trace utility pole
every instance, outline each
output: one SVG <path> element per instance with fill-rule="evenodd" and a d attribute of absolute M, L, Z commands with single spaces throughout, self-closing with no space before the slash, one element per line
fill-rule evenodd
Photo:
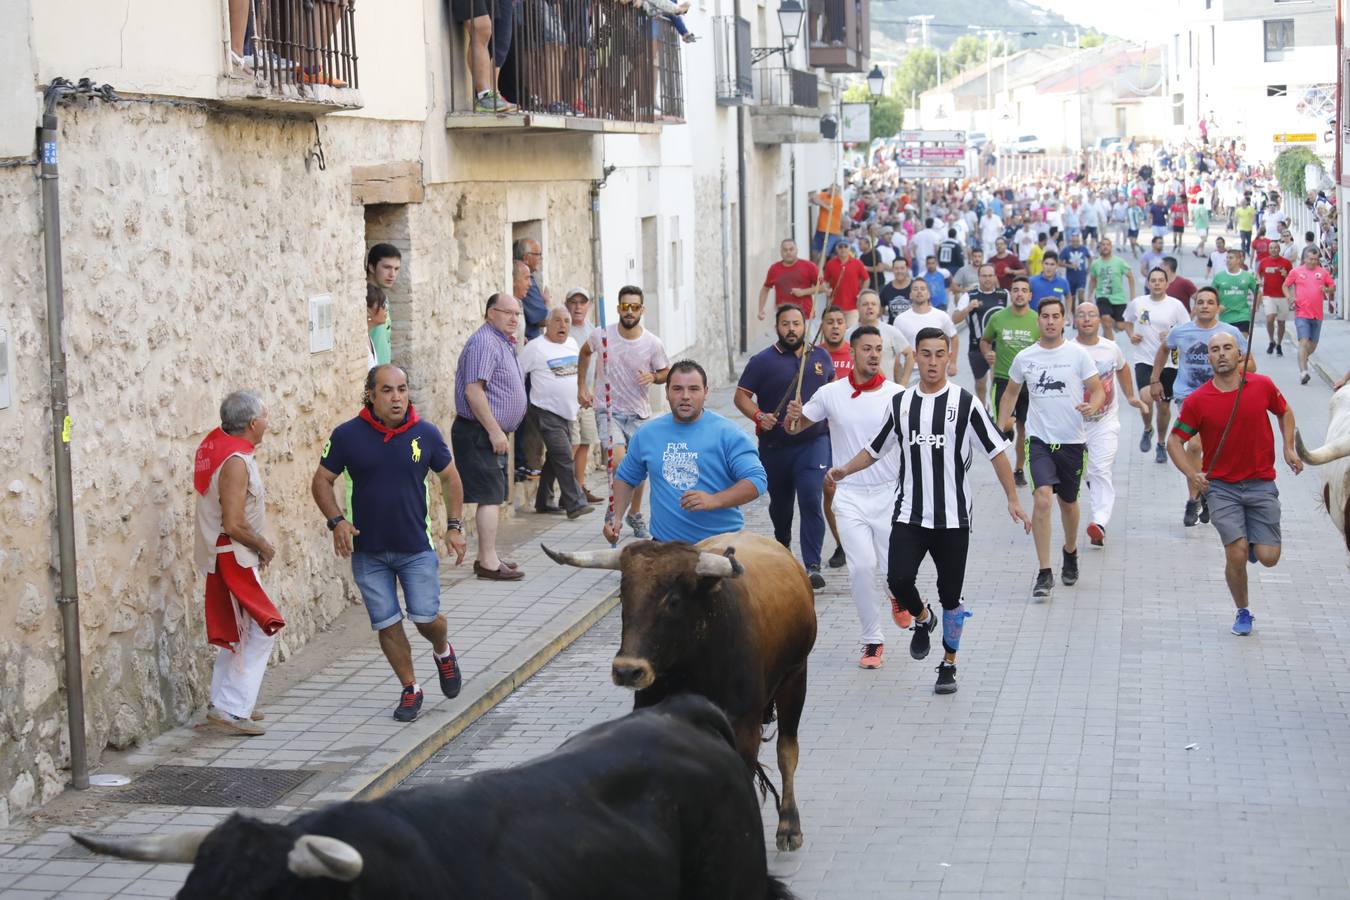
<path fill-rule="evenodd" d="M 923 48 L 927 50 L 929 46 L 928 39 L 928 23 L 937 16 L 931 14 L 909 16 L 907 20 L 911 22 L 918 22 L 921 27 L 921 39 Z M 941 53 L 937 53 L 937 84 L 942 84 L 941 61 Z"/>

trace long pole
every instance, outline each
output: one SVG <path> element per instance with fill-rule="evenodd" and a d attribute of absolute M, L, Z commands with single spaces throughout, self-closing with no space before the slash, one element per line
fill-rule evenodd
<path fill-rule="evenodd" d="M 614 519 L 614 509 L 613 418 L 611 412 L 611 388 L 609 375 L 607 325 L 603 287 L 603 262 L 600 232 L 599 198 L 602 181 L 592 179 L 590 192 L 592 225 L 592 251 L 596 300 L 600 327 L 601 343 L 601 371 L 603 375 L 603 393 L 607 427 L 602 439 L 606 457 L 607 495 L 607 520 L 613 524 L 617 533 L 622 524 Z"/>
<path fill-rule="evenodd" d="M 85 723 L 74 526 L 70 444 L 72 427 L 69 412 L 66 359 L 63 330 L 64 318 L 61 235 L 60 231 L 57 117 L 54 112 L 57 95 L 53 90 L 48 97 L 48 106 L 43 116 L 40 137 L 40 170 L 50 371 L 51 411 L 59 561 L 59 591 L 56 599 L 62 624 L 71 762 L 71 786 L 78 791 L 89 788 L 85 733 Z"/>

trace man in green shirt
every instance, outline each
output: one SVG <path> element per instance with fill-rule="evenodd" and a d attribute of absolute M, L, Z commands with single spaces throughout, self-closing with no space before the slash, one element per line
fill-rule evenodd
<path fill-rule="evenodd" d="M 1011 306 L 996 311 L 986 323 L 980 339 L 980 347 L 986 361 L 993 369 L 994 381 L 993 409 L 998 410 L 1009 381 L 1009 371 L 1014 358 L 1021 350 L 1036 343 L 1041 338 L 1037 314 L 1030 307 L 1032 293 L 1029 280 L 1024 276 L 1014 276 L 1009 289 Z M 1022 392 L 1017 399 L 1014 412 L 1016 437 L 1015 443 L 1016 461 L 1014 480 L 1018 486 L 1025 486 L 1025 426 L 1027 417 L 1029 392 Z M 1099 243 L 1109 246 L 1110 240 L 1103 237 Z M 1013 436 L 1010 432 L 1004 436 L 1011 440 Z"/>
<path fill-rule="evenodd" d="M 1116 326 L 1123 326 L 1126 305 L 1135 294 L 1135 279 L 1131 266 L 1122 258 L 1114 255 L 1111 240 L 1103 238 L 1099 243 L 1099 256 L 1090 265 L 1085 297 L 1096 302 L 1100 313 L 1101 337 L 1109 341 L 1114 340 Z"/>
<path fill-rule="evenodd" d="M 1220 320 L 1238 328 L 1244 336 L 1248 334 L 1252 304 L 1259 296 L 1259 286 L 1256 274 L 1242 269 L 1243 251 L 1235 248 L 1227 250 L 1227 271 L 1213 276 L 1212 285 L 1219 295 L 1221 307 Z"/>

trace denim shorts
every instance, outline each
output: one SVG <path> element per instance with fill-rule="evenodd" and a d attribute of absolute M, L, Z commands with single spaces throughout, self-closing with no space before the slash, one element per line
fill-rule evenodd
<path fill-rule="evenodd" d="M 396 591 L 396 583 L 401 585 L 408 616 L 414 623 L 427 624 L 435 621 L 440 611 L 439 558 L 434 550 L 411 553 L 386 551 L 370 552 L 354 552 L 351 558 L 353 575 L 370 618 L 372 629 L 378 631 L 399 623 L 403 617 Z"/>
<path fill-rule="evenodd" d="M 1296 335 L 1298 340 L 1309 340 L 1315 343 L 1320 340 L 1320 333 L 1323 321 L 1323 319 L 1296 317 L 1295 322 Z"/>
<path fill-rule="evenodd" d="M 600 408 L 595 410 L 596 425 L 600 441 L 603 446 L 607 446 L 611 439 L 615 445 L 626 445 L 640 427 L 649 420 L 633 415 L 616 412 L 612 414 L 606 409 Z"/>

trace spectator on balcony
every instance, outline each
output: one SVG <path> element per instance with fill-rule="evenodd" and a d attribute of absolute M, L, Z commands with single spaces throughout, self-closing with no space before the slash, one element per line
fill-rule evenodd
<path fill-rule="evenodd" d="M 662 17 L 671 21 L 684 42 L 689 43 L 696 41 L 696 36 L 691 33 L 681 16 L 690 9 L 690 3 L 686 0 L 676 4 L 670 0 L 619 0 L 620 3 L 627 3 L 640 8 L 652 18 Z"/>
<path fill-rule="evenodd" d="M 762 321 L 766 316 L 766 302 L 770 288 L 775 292 L 775 308 L 787 304 L 797 306 L 802 309 L 806 320 L 811 318 L 814 305 L 814 295 L 821 291 L 819 272 L 815 264 L 808 260 L 799 259 L 797 246 L 792 239 L 784 239 L 780 245 L 780 260 L 770 266 L 760 292 L 758 306 L 758 318 Z"/>
<path fill-rule="evenodd" d="M 507 113 L 515 111 L 516 106 L 502 98 L 496 89 L 498 72 L 509 48 L 509 31 L 514 0 L 450 0 L 452 15 L 456 22 L 465 26 L 468 33 L 466 53 L 474 95 L 474 112 Z M 505 47 L 495 29 L 499 23 L 505 26 Z"/>
<path fill-rule="evenodd" d="M 821 254 L 823 249 L 826 259 L 834 255 L 835 247 L 842 241 L 844 204 L 842 191 L 834 184 L 809 195 L 810 204 L 819 208 L 812 244 L 812 254 Z"/>
<path fill-rule="evenodd" d="M 519 272 L 519 264 L 523 263 L 526 267 L 525 273 L 528 277 L 526 294 L 521 298 L 525 319 L 525 338 L 530 341 L 541 335 L 544 323 L 549 311 L 550 296 L 548 290 L 540 287 L 537 276 L 542 260 L 541 246 L 536 240 L 523 238 L 513 242 L 513 258 L 518 262 L 512 274 Z"/>

